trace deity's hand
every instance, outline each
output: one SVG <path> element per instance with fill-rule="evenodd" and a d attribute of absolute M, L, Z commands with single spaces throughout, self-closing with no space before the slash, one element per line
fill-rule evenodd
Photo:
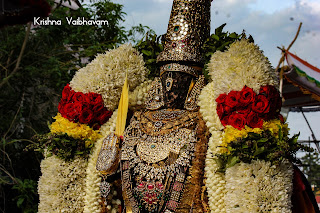
<path fill-rule="evenodd" d="M 96 167 L 97 171 L 98 171 L 104 175 L 111 175 L 115 173 L 116 172 L 119 165 L 119 149 L 120 151 L 119 144 L 119 139 L 114 133 L 110 133 L 104 140 L 97 160 Z"/>

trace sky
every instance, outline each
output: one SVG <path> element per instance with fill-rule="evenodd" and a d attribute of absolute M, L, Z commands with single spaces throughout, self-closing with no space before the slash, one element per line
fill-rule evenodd
<path fill-rule="evenodd" d="M 287 47 L 295 37 L 300 22 L 302 22 L 302 27 L 298 38 L 290 50 L 293 53 L 320 69 L 320 0 L 213 0 L 211 7 L 211 33 L 219 26 L 226 23 L 225 31 L 241 33 L 244 29 L 248 35 L 250 34 L 254 37 L 255 42 L 269 59 L 274 68 L 276 67 L 281 56 L 281 51 L 276 47 Z M 168 23 L 172 4 L 172 0 L 113 0 L 113 2 L 122 4 L 126 13 L 124 26 L 128 29 L 136 25 L 140 24 L 148 26 L 152 29 L 159 35 L 166 33 Z M 292 135 L 300 132 L 300 140 L 307 140 L 311 137 L 311 133 L 301 113 L 290 112 L 287 119 L 290 129 L 290 134 Z M 312 127 L 317 139 L 320 140 L 320 112 L 305 114 Z"/>
<path fill-rule="evenodd" d="M 303 22 L 299 37 L 291 49 L 291 52 L 297 55 L 315 66 L 320 67 L 320 0 L 213 0 L 211 8 L 211 33 L 216 28 L 224 23 L 228 23 L 224 29 L 230 32 L 235 32 L 240 33 L 244 30 L 253 36 L 255 43 L 259 45 L 271 62 L 274 67 L 276 67 L 281 56 L 281 51 L 276 47 L 287 47 L 294 38 L 300 22 Z M 158 35 L 164 34 L 166 31 L 172 4 L 172 0 L 113 0 L 113 2 L 124 5 L 124 10 L 127 14 L 124 26 L 129 28 L 140 23 L 149 27 L 155 31 Z"/>

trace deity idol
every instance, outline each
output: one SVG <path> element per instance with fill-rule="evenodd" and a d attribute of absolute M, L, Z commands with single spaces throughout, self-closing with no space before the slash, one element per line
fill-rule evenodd
<path fill-rule="evenodd" d="M 114 179 L 115 174 L 121 173 L 121 188 L 124 212 L 130 213 L 155 212 L 167 213 L 178 212 L 259 212 L 269 211 L 276 212 L 317 212 L 317 207 L 311 204 L 312 196 L 306 196 L 306 187 L 302 180 L 302 176 L 292 164 L 294 158 L 292 154 L 302 147 L 289 138 L 287 125 L 282 121 L 280 113 L 281 99 L 277 88 L 279 81 L 269 62 L 256 45 L 244 39 L 231 44 L 227 52 L 216 52 L 208 65 L 209 76 L 212 80 L 206 85 L 202 72 L 203 66 L 203 45 L 210 33 L 210 0 L 174 0 L 167 32 L 162 38 L 164 48 L 157 58 L 160 78 L 155 78 L 146 97 L 144 109 L 134 112 L 123 134 L 116 131 L 105 138 L 96 163 L 97 170 L 101 172 L 103 178 L 100 187 L 102 197 L 106 198 L 110 190 L 109 181 Z M 117 117 L 123 110 L 120 103 Z"/>
<path fill-rule="evenodd" d="M 207 145 L 208 132 L 205 124 L 200 115 L 198 104 L 198 97 L 205 84 L 202 73 L 203 63 L 201 48 L 210 31 L 210 0 L 186 1 L 174 0 L 167 33 L 163 37 L 164 49 L 157 58 L 160 72 L 160 78 L 155 78 L 153 82 L 145 103 L 145 109 L 134 113 L 128 126 L 124 132 L 120 155 L 114 150 L 113 155 L 103 154 L 103 150 L 113 149 L 104 147 L 98 159 L 97 168 L 106 174 L 112 174 L 120 161 L 123 196 L 126 212 L 205 212 L 207 208 L 204 184 L 204 168 Z M 104 143 L 109 143 L 114 140 L 114 136 L 110 136 Z M 115 161 L 109 160 L 107 164 L 104 160 L 107 156 Z"/>
<path fill-rule="evenodd" d="M 300 212 L 315 213 L 319 211 L 310 187 L 301 172 L 293 166 L 295 152 L 301 148 L 296 139 L 288 137 L 288 126 L 280 117 L 281 101 L 278 89 L 278 77 L 270 63 L 257 46 L 245 39 L 232 43 L 225 52 L 216 51 L 207 65 L 209 83 L 206 84 L 202 71 L 204 66 L 202 48 L 210 32 L 210 0 L 174 0 L 167 32 L 162 39 L 164 48 L 158 57 L 159 77 L 152 82 L 146 79 L 147 72 L 142 56 L 131 45 L 122 45 L 118 48 L 99 55 L 89 64 L 77 72 L 71 82 L 64 88 L 56 120 L 51 126 L 51 136 L 71 137 L 78 141 L 77 156 L 67 160 L 56 155 L 57 150 L 47 149 L 48 154 L 41 164 L 42 175 L 39 181 L 39 212 L 130 213 L 157 212 L 161 213 L 182 212 L 217 212 L 221 213 L 266 212 Z M 63 154 L 66 149 L 75 147 L 61 147 Z M 120 99 L 121 88 L 124 80 L 123 92 Z M 129 105 L 134 112 L 127 113 Z M 128 84 L 132 90 L 129 97 Z"/>

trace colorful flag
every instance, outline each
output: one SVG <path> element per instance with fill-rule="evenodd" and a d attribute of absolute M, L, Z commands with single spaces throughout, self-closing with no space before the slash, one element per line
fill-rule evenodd
<path fill-rule="evenodd" d="M 294 70 L 299 76 L 304 77 L 310 82 L 315 83 L 315 86 L 320 88 L 320 69 L 312 65 L 293 54 L 287 51 L 286 52 L 286 59 L 288 63 L 289 66 L 293 68 L 293 72 Z"/>

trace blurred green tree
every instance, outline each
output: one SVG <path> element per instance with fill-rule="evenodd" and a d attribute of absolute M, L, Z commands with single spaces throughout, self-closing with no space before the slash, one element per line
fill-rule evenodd
<path fill-rule="evenodd" d="M 309 182 L 312 187 L 314 194 L 320 196 L 320 157 L 318 152 L 315 151 L 313 152 L 308 153 L 302 157 L 301 158 L 302 165 L 304 165 L 302 169 L 303 172 L 306 176 Z"/>
<path fill-rule="evenodd" d="M 42 134 L 49 131 L 48 124 L 52 122 L 52 118 L 57 112 L 57 107 L 63 87 L 71 80 L 75 72 L 92 60 L 97 53 L 102 53 L 121 44 L 135 39 L 138 34 L 145 33 L 148 28 L 141 25 L 135 26 L 131 30 L 127 30 L 121 25 L 125 16 L 122 5 L 113 3 L 108 0 L 99 0 L 75 10 L 59 5 L 49 15 L 50 20 L 61 20 L 61 25 L 32 26 L 31 23 L 24 25 L 8 26 L 0 29 L 0 138 L 0 153 L 1 157 L 0 176 L 0 197 L 1 201 L 0 212 L 37 212 L 38 198 L 36 184 L 40 174 L 40 163 L 42 156 L 36 153 L 23 151 L 28 144 L 33 143 L 32 136 L 36 134 Z M 66 17 L 76 19 L 81 16 L 88 20 L 107 20 L 109 25 L 86 25 L 76 26 L 68 24 Z M 53 0 L 47 0 L 53 5 Z"/>

